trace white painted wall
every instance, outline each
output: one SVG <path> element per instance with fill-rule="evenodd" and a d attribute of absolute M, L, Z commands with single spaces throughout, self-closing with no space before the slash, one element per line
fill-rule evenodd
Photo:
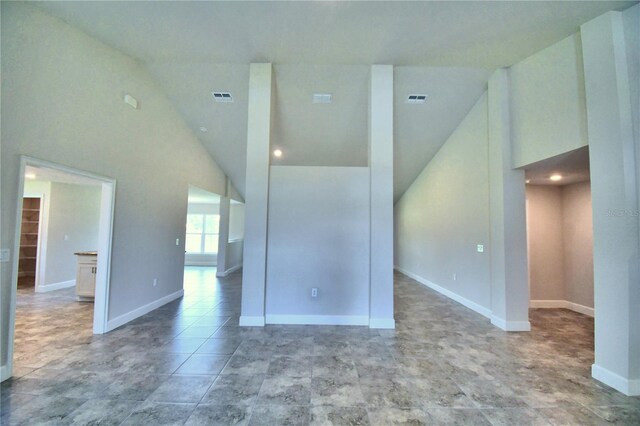
<path fill-rule="evenodd" d="M 580 35 L 575 34 L 510 67 L 510 94 L 513 167 L 519 167 L 561 154 L 587 145 L 586 107 L 583 66 Z"/>
<path fill-rule="evenodd" d="M 487 245 L 484 253 L 476 253 L 476 244 L 489 244 L 489 203 L 487 113 L 487 97 L 485 93 L 479 100 L 432 160 L 395 206 L 395 243 L 396 265 L 400 270 L 432 283 L 470 302 L 486 314 L 490 311 L 490 262 Z"/>
<path fill-rule="evenodd" d="M 369 304 L 369 169 L 353 167 L 314 167 L 272 166 L 270 175 L 266 310 L 267 322 L 330 323 L 347 323 L 368 324 Z M 318 295 L 316 299 L 311 298 L 311 287 L 318 287 Z"/>
<path fill-rule="evenodd" d="M 527 205 L 527 217 L 530 296 L 531 300 L 566 300 L 564 274 L 565 263 L 564 259 L 563 226 L 563 205 L 562 188 L 558 186 L 527 185 L 526 189 Z"/>
<path fill-rule="evenodd" d="M 3 2 L 1 27 L 2 71 L 1 241 L 1 248 L 13 248 L 20 153 L 30 156 L 117 179 L 112 257 L 109 320 L 114 319 L 167 296 L 178 295 L 182 287 L 184 259 L 184 233 L 189 183 L 215 193 L 225 193 L 225 176 L 139 62 L 26 4 Z M 1 275 L 2 325 L 2 347 L 7 349 L 11 272 L 3 263 Z M 139 109 L 135 110 L 123 102 L 125 92 L 139 99 Z M 7 354 L 3 349 L 2 364 L 6 364 Z M 158 278 L 158 286 L 152 287 L 153 278 Z M 176 246 L 176 237 L 182 242 Z"/>
<path fill-rule="evenodd" d="M 75 280 L 76 276 L 76 258 L 73 253 L 80 251 L 95 251 L 98 247 L 98 237 L 100 213 L 101 187 L 95 186 L 68 184 L 52 182 L 51 187 L 51 193 L 49 211 L 49 216 L 47 224 L 46 272 L 40 284 L 49 285 Z"/>

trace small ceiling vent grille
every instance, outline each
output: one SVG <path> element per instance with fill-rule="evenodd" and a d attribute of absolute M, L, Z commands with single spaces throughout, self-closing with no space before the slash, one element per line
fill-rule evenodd
<path fill-rule="evenodd" d="M 423 104 L 426 102 L 427 96 L 428 95 L 420 94 L 409 94 L 407 98 L 406 103 L 411 104 Z"/>
<path fill-rule="evenodd" d="M 212 94 L 213 97 L 216 102 L 228 103 L 233 102 L 233 98 L 231 94 L 228 92 L 221 92 L 213 91 Z"/>
<path fill-rule="evenodd" d="M 322 93 L 314 93 L 313 96 L 313 103 L 318 104 L 327 104 L 332 103 L 332 94 Z"/>

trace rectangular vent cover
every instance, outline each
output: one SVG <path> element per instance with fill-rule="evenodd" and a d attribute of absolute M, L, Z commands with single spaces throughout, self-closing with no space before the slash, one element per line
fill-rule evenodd
<path fill-rule="evenodd" d="M 420 94 L 409 94 L 407 98 L 406 103 L 413 104 L 423 104 L 426 102 L 427 96 L 428 95 Z"/>
<path fill-rule="evenodd" d="M 221 102 L 226 103 L 233 102 L 233 98 L 231 94 L 228 92 L 219 92 L 213 91 L 212 93 L 213 97 L 216 102 Z"/>
<path fill-rule="evenodd" d="M 320 93 L 314 93 L 313 96 L 313 103 L 320 104 L 327 104 L 332 103 L 332 94 Z"/>

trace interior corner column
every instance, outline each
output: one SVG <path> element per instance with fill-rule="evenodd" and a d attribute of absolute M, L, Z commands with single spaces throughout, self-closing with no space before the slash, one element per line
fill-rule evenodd
<path fill-rule="evenodd" d="M 393 305 L 393 116 L 393 65 L 374 65 L 371 68 L 370 89 L 369 136 L 370 200 L 370 236 L 371 240 L 370 253 L 370 328 L 395 328 Z"/>
<path fill-rule="evenodd" d="M 524 171 L 512 169 L 510 126 L 509 99 L 509 78 L 507 69 L 498 69 L 489 80 L 488 95 L 489 150 L 490 218 L 491 294 L 492 324 L 506 331 L 530 331 L 528 315 L 529 295 L 526 232 L 526 211 Z"/>
<path fill-rule="evenodd" d="M 216 277 L 225 277 L 227 269 L 227 249 L 229 237 L 230 204 L 230 200 L 227 195 L 223 197 L 220 197 L 219 214 L 219 236 L 218 245 L 217 262 Z"/>
<path fill-rule="evenodd" d="M 618 12 L 609 12 L 582 25 L 581 32 L 584 64 L 591 177 L 594 251 L 595 362 L 592 367 L 592 374 L 594 378 L 628 395 L 640 395 L 640 268 L 639 245 L 637 168 L 634 157 L 640 147 L 634 138 L 629 70 L 622 15 Z"/>
<path fill-rule="evenodd" d="M 240 326 L 264 326 L 265 322 L 266 251 L 267 245 L 267 227 L 270 137 L 272 82 L 272 65 L 268 63 L 253 63 L 250 67 L 247 143 L 246 185 L 245 200 L 246 204 L 242 301 Z"/>

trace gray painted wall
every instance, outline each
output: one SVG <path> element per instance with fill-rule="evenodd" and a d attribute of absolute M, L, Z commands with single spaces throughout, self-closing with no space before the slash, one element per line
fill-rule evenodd
<path fill-rule="evenodd" d="M 229 241 L 243 240 L 244 238 L 245 205 L 243 204 L 231 203 L 230 207 L 229 228 Z"/>
<path fill-rule="evenodd" d="M 364 316 L 368 322 L 369 308 L 369 169 L 356 167 L 314 167 L 272 166 L 270 177 L 266 310 L 266 315 L 278 315 Z M 318 287 L 318 296 L 315 300 L 311 298 L 311 287 Z"/>
<path fill-rule="evenodd" d="M 561 154 L 588 145 L 586 117 L 586 106 L 582 52 L 579 34 L 575 34 L 514 65 L 509 69 L 510 87 L 512 153 L 513 167 L 519 167 Z"/>
<path fill-rule="evenodd" d="M 560 186 L 549 186 L 531 185 L 527 186 L 527 209 L 529 253 L 530 287 L 531 300 L 564 300 L 584 306 L 593 308 L 594 281 L 593 272 L 593 239 L 590 182 L 581 182 L 575 184 Z"/>
<path fill-rule="evenodd" d="M 527 203 L 527 221 L 528 243 L 530 300 L 566 300 L 564 280 L 563 208 L 562 188 L 558 186 L 527 185 L 526 189 Z"/>
<path fill-rule="evenodd" d="M 95 251 L 98 246 L 98 240 L 101 194 L 101 187 L 58 183 L 53 182 L 51 186 L 51 194 L 47 229 L 48 235 L 46 253 L 46 273 L 43 284 L 47 285 L 76 279 L 76 260 L 73 253 L 79 251 Z M 65 241 L 65 236 L 69 237 Z"/>
<path fill-rule="evenodd" d="M 487 246 L 484 253 L 476 253 L 476 244 L 489 244 L 489 205 L 487 111 L 487 98 L 484 94 L 420 175 L 395 206 L 395 242 L 396 266 L 427 280 L 485 308 L 490 309 L 490 262 Z"/>
<path fill-rule="evenodd" d="M 19 171 L 19 155 L 23 154 L 117 179 L 112 256 L 109 320 L 181 290 L 182 286 L 184 259 L 184 234 L 189 184 L 217 193 L 225 193 L 225 176 L 148 74 L 137 61 L 26 4 L 2 2 L 2 133 L 1 176 L 2 194 L 1 248 L 13 248 Z M 1 271 L 2 347 L 7 348 L 11 273 L 4 263 Z M 125 92 L 139 99 L 139 109 L 135 110 L 123 102 Z M 2 351 L 2 364 L 6 364 L 6 351 Z M 158 286 L 152 287 L 153 278 L 158 278 Z M 176 246 L 177 237 L 182 242 Z"/>
<path fill-rule="evenodd" d="M 590 181 L 562 186 L 564 261 L 565 296 L 568 301 L 589 307 L 594 307 L 593 239 L 592 208 Z"/>

